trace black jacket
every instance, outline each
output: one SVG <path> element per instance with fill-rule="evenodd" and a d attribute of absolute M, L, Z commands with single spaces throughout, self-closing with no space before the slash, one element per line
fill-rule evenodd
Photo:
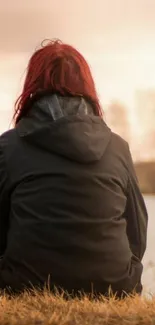
<path fill-rule="evenodd" d="M 141 261 L 146 247 L 147 213 L 135 174 L 131 157 L 127 143 L 117 135 L 111 132 L 103 120 L 93 114 L 91 105 L 82 98 L 65 98 L 55 95 L 50 95 L 39 98 L 35 101 L 26 117 L 19 122 L 16 128 L 7 132 L 0 137 L 0 254 L 3 256 L 0 269 L 0 284 L 2 288 L 8 286 L 19 290 L 26 286 L 44 286 L 46 281 L 53 289 L 54 285 L 59 286 L 69 291 L 83 289 L 87 292 L 94 291 L 104 293 L 110 284 L 113 290 L 130 292 L 140 281 L 142 269 Z"/>

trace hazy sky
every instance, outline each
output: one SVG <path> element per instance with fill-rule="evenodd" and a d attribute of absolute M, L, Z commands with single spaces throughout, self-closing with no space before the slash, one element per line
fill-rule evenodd
<path fill-rule="evenodd" d="M 0 131 L 6 127 L 10 117 L 10 111 L 13 106 L 13 102 L 21 86 L 21 80 L 29 57 L 34 50 L 43 38 L 59 38 L 75 46 L 83 53 L 90 63 L 102 103 L 106 103 L 112 98 L 119 98 L 128 103 L 129 107 L 133 107 L 134 92 L 136 88 L 140 88 L 155 87 L 155 0 L 44 0 L 28 0 L 24 1 L 18 0 L 0 0 L 0 88 L 1 108 Z"/>

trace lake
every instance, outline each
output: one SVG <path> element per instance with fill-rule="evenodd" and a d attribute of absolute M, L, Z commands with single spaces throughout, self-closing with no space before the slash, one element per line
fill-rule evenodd
<path fill-rule="evenodd" d="M 149 217 L 148 232 L 147 249 L 143 260 L 144 268 L 143 278 L 144 292 L 154 293 L 155 295 L 155 218 L 155 197 L 151 196 L 145 196 L 145 200 L 148 211 Z"/>

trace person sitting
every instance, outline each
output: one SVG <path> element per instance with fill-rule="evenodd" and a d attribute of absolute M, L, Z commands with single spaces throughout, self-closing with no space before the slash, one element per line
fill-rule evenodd
<path fill-rule="evenodd" d="M 53 293 L 56 287 L 75 295 L 81 292 L 107 295 L 110 287 L 112 292 L 120 296 L 134 292 L 141 294 L 142 259 L 146 248 L 147 220 L 148 218 L 145 204 L 138 185 L 128 144 L 119 136 L 113 133 L 104 120 L 104 115 L 99 101 L 90 69 L 84 57 L 73 47 L 58 41 L 50 41 L 39 48 L 32 56 L 29 62 L 22 93 L 16 102 L 14 117 L 14 127 L 0 136 L 0 253 L 2 257 L 0 263 L 0 289 L 10 288 L 16 292 L 34 287 L 43 289 L 47 285 Z"/>

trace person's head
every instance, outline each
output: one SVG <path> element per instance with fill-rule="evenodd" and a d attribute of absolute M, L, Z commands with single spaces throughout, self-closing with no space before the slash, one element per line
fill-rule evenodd
<path fill-rule="evenodd" d="M 30 105 L 28 105 L 32 97 L 40 93 L 48 91 L 53 93 L 57 93 L 63 96 L 81 96 L 85 98 L 92 103 L 94 110 L 95 115 L 102 116 L 102 111 L 100 106 L 99 101 L 90 69 L 86 61 L 82 55 L 73 47 L 69 45 L 63 43 L 59 41 L 49 41 L 34 53 L 30 59 L 28 66 L 25 80 L 23 90 L 20 96 L 17 100 L 15 106 L 14 123 L 17 124 L 21 118 L 25 116 L 30 108 Z"/>

